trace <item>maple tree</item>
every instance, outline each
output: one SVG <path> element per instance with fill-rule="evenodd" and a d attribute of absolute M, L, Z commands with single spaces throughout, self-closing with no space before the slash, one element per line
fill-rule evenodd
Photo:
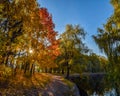
<path fill-rule="evenodd" d="M 48 50 L 52 50 L 52 52 L 55 56 L 59 55 L 58 47 L 59 43 L 59 40 L 56 39 L 57 33 L 58 32 L 54 31 L 55 26 L 52 20 L 52 15 L 49 14 L 46 8 L 40 8 L 40 16 L 41 20 L 40 18 L 42 25 L 42 32 L 45 32 L 46 33 L 45 36 L 46 37 L 44 41 L 45 45 L 48 49 Z"/>
<path fill-rule="evenodd" d="M 52 20 L 52 15 L 49 14 L 46 8 L 40 8 L 39 10 L 40 22 L 42 23 L 42 27 L 41 30 L 43 38 L 43 42 L 41 43 L 45 44 L 43 46 L 47 49 L 43 51 L 45 52 L 42 52 L 42 57 L 40 58 L 43 58 L 43 61 L 46 57 L 49 62 L 49 65 L 47 64 L 44 65 L 45 68 L 45 66 L 48 67 L 52 67 L 56 66 L 54 62 L 54 59 L 60 54 L 59 47 L 59 40 L 56 39 L 57 33 L 58 32 L 54 31 L 54 28 L 55 26 Z M 50 60 L 51 61 L 51 65 L 50 62 Z M 44 53 L 46 54 L 43 54 Z M 51 60 L 52 59 L 52 62 Z"/>
<path fill-rule="evenodd" d="M 27 36 L 29 36 L 29 38 L 27 38 L 27 42 L 28 42 L 29 39 L 29 43 L 26 43 L 25 43 L 29 49 L 26 50 L 33 50 L 33 52 L 31 53 L 27 52 L 27 54 L 28 54 L 26 58 L 28 58 L 25 60 L 29 60 L 24 62 L 28 62 L 24 65 L 26 66 L 25 69 L 25 74 L 26 72 L 27 66 L 29 67 L 28 70 L 29 71 L 31 72 L 29 73 L 34 73 L 32 72 L 36 69 L 34 69 L 36 65 L 43 69 L 43 68 L 47 68 L 56 67 L 56 65 L 54 61 L 55 58 L 60 54 L 59 51 L 59 40 L 56 39 L 57 34 L 58 33 L 54 31 L 54 28 L 55 26 L 52 20 L 52 17 L 48 12 L 46 8 L 39 8 L 38 13 L 38 17 L 37 21 L 38 21 L 36 28 L 35 27 L 33 31 L 30 30 L 29 33 L 26 33 Z M 31 23 L 35 23 L 33 22 L 35 21 L 31 22 Z M 40 21 L 40 25 L 39 23 Z"/>

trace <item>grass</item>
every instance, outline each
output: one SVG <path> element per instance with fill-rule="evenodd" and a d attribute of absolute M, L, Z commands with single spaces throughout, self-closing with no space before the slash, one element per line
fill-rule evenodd
<path fill-rule="evenodd" d="M 70 89 L 73 88 L 74 84 L 75 83 L 73 83 L 68 80 L 63 78 L 62 81 L 62 82 L 66 84 Z"/>
<path fill-rule="evenodd" d="M 13 96 L 17 94 L 21 94 L 19 95 L 16 96 L 24 96 L 22 95 L 28 96 L 30 95 L 25 95 L 26 94 L 38 94 L 40 91 L 41 90 L 45 88 L 48 83 L 49 85 L 49 83 L 51 80 L 50 76 L 44 73 L 36 73 L 31 77 L 25 77 L 22 73 L 20 74 L 18 74 L 14 77 L 10 77 L 10 76 L 6 78 L 7 77 L 4 77 L 0 76 L 0 94 L 2 94 L 4 96 L 4 95 L 6 96 L 7 94 L 11 96 Z"/>
<path fill-rule="evenodd" d="M 60 78 L 56 79 L 56 77 L 53 77 L 57 75 L 52 75 L 48 73 L 36 73 L 31 76 L 29 75 L 25 75 L 22 71 L 18 69 L 17 72 L 18 73 L 14 76 L 12 73 L 12 69 L 11 71 L 10 69 L 3 66 L 0 66 L 0 96 L 2 95 L 3 96 L 42 96 L 38 94 L 42 94 L 42 92 L 46 89 L 47 85 L 49 85 L 52 81 L 56 80 L 60 80 L 60 82 L 64 82 L 62 83 L 66 85 L 64 86 L 68 86 L 71 89 L 74 85 L 73 83 L 65 79 L 61 76 Z"/>

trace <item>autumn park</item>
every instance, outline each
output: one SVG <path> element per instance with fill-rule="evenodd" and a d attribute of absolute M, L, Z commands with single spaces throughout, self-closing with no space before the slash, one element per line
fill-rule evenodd
<path fill-rule="evenodd" d="M 90 49 L 84 41 L 86 38 L 87 31 L 86 33 L 85 28 L 78 24 L 74 25 L 75 24 L 66 24 L 64 32 L 59 32 L 55 31 L 55 24 L 52 19 L 53 14 L 49 13 L 48 9 L 40 6 L 42 5 L 36 0 L 0 0 L 0 96 L 120 96 L 120 51 L 120 0 L 110 0 L 109 4 L 110 3 L 114 10 L 113 14 L 108 18 L 102 28 L 95 29 L 98 31 L 96 35 L 92 35 L 91 37 L 94 41 L 96 45 L 99 49 L 104 54 L 103 56 L 99 55 Z"/>

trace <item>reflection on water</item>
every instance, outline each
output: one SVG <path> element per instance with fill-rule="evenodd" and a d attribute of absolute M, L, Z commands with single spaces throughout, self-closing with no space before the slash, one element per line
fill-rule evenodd
<path fill-rule="evenodd" d="M 116 96 L 116 94 L 115 89 L 111 89 L 113 90 L 107 91 L 103 94 L 105 95 L 103 96 Z M 93 95 L 90 96 L 99 96 L 98 93 L 97 95 L 95 91 L 93 94 Z"/>
<path fill-rule="evenodd" d="M 111 89 L 113 90 L 107 91 L 106 92 L 105 91 L 104 96 L 116 96 L 116 94 L 115 89 Z"/>

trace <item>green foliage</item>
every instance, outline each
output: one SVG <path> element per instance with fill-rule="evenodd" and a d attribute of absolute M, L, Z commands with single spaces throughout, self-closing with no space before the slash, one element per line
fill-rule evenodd
<path fill-rule="evenodd" d="M 103 72 L 102 73 L 106 72 L 108 64 L 107 58 L 99 56 L 94 53 L 89 54 L 91 55 L 83 55 L 80 57 L 79 58 L 75 64 L 71 67 L 71 71 L 74 73 L 80 73 L 80 74 L 85 72 L 90 73 L 97 73 L 101 72 L 99 73 Z"/>
<path fill-rule="evenodd" d="M 74 85 L 75 84 L 66 79 L 61 80 L 67 85 L 70 89 L 73 88 Z"/>
<path fill-rule="evenodd" d="M 120 85 L 119 79 L 120 79 L 118 75 L 120 72 L 120 67 L 118 67 L 120 64 L 120 49 L 119 51 L 120 45 L 120 38 L 119 34 L 120 30 L 120 17 L 119 19 L 120 13 L 120 1 L 118 0 L 111 0 L 111 4 L 113 5 L 114 9 L 114 13 L 108 20 L 104 26 L 104 28 L 103 29 L 99 29 L 98 31 L 98 35 L 97 36 L 93 36 L 94 39 L 96 43 L 99 47 L 107 56 L 109 63 L 107 70 L 107 72 L 109 75 L 108 74 L 108 78 L 110 82 L 109 84 L 112 85 L 110 86 L 116 89 L 117 94 L 120 94 L 120 87 L 119 83 Z"/>
<path fill-rule="evenodd" d="M 112 4 L 114 8 L 114 12 L 113 16 L 114 20 L 119 28 L 120 28 L 120 17 L 119 19 L 120 13 L 120 0 L 111 0 L 111 4 Z"/>
<path fill-rule="evenodd" d="M 84 53 L 86 52 L 84 51 L 88 51 L 87 47 L 85 45 L 82 40 L 85 38 L 85 34 L 86 34 L 84 30 L 82 29 L 84 28 L 79 27 L 79 25 L 74 26 L 72 25 L 66 25 L 66 27 L 65 32 L 62 33 L 60 37 L 61 38 L 60 41 L 61 39 L 60 45 L 60 49 L 61 55 L 57 58 L 59 66 L 65 66 L 67 67 L 67 71 L 68 73 L 66 74 L 69 74 L 69 71 L 70 67 L 74 67 L 73 65 L 78 62 L 76 61 L 78 60 L 80 55 Z"/>

